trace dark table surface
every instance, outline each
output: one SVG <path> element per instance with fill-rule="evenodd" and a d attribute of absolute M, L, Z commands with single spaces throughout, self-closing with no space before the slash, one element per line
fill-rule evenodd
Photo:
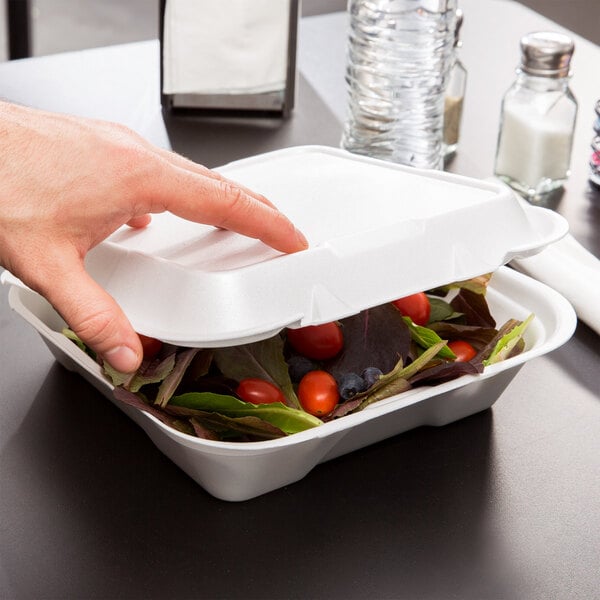
<path fill-rule="evenodd" d="M 560 349 L 526 364 L 492 409 L 443 427 L 422 427 L 318 466 L 300 482 L 241 504 L 215 500 L 153 447 L 143 432 L 86 382 L 58 365 L 33 330 L 8 310 L 6 289 L 0 289 L 0 598 L 600 598 L 600 406 L 599 393 L 600 346 L 597 334 L 581 322 L 573 338 Z M 149 42 L 0 64 L 0 90 L 4 97 L 36 106 L 118 120 L 135 128 L 154 141 L 212 166 L 270 149 L 310 143 L 338 146 L 341 128 L 340 70 L 334 47 L 344 15 L 305 18 L 300 31 L 298 104 L 290 121 L 233 121 L 221 119 L 162 118 L 158 98 L 158 44 Z M 550 26 L 546 20 L 511 2 L 465 0 L 464 58 L 470 75 L 460 152 L 450 169 L 483 178 L 491 175 L 500 98 L 512 79 L 521 33 Z M 600 97 L 598 74 L 600 48 L 579 38 L 572 85 L 580 104 L 571 178 L 555 207 L 568 218 L 575 238 L 600 257 L 600 194 L 588 185 L 586 168 L 595 100 Z"/>

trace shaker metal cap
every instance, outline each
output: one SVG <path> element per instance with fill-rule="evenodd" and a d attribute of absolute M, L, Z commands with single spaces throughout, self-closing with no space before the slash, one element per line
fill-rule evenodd
<path fill-rule="evenodd" d="M 570 61 L 574 51 L 574 42 L 566 35 L 555 32 L 535 32 L 525 35 L 521 40 L 521 69 L 526 73 L 536 76 L 560 78 L 565 77 L 569 74 Z"/>

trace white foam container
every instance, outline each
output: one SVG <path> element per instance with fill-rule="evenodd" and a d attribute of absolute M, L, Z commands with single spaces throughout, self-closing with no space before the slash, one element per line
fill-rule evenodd
<path fill-rule="evenodd" d="M 138 332 L 183 346 L 210 347 L 227 346 L 269 337 L 282 328 L 323 323 L 355 314 L 359 311 L 411 293 L 490 272 L 514 258 L 533 253 L 568 233 L 567 221 L 550 210 L 520 204 L 511 190 L 499 182 L 474 180 L 443 172 L 422 171 L 326 147 L 304 146 L 269 153 L 234 162 L 220 169 L 224 175 L 266 195 L 308 236 L 309 250 L 286 256 L 253 239 L 184 220 L 167 213 L 153 216 L 153 222 L 146 230 L 121 229 L 87 255 L 87 267 L 96 280 L 118 300 Z"/>
<path fill-rule="evenodd" d="M 522 205 L 503 184 L 477 181 L 445 173 L 422 171 L 360 157 L 333 148 L 299 147 L 242 160 L 220 169 L 224 174 L 265 194 L 298 224 L 312 244 L 308 251 L 284 256 L 254 240 L 161 214 L 145 232 L 120 230 L 94 251 L 87 264 L 91 274 L 119 300 L 137 331 L 177 344 L 202 347 L 221 346 L 268 337 L 283 327 L 313 324 L 338 319 L 407 294 L 495 270 L 487 298 L 497 322 L 536 315 L 526 334 L 526 352 L 488 368 L 479 376 L 465 376 L 437 386 L 418 388 L 374 404 L 362 411 L 282 439 L 249 443 L 217 442 L 195 438 L 171 429 L 152 416 L 114 400 L 110 383 L 103 377 L 99 366 L 60 333 L 65 323 L 45 300 L 4 272 L 2 282 L 12 284 L 8 303 L 37 330 L 60 364 L 79 373 L 141 426 L 160 450 L 214 496 L 233 501 L 248 499 L 301 479 L 317 464 L 421 425 L 443 425 L 491 407 L 525 362 L 555 349 L 571 337 L 577 321 L 571 305 L 553 289 L 503 266 L 514 257 L 532 254 L 566 234 L 566 221 L 549 210 Z"/>

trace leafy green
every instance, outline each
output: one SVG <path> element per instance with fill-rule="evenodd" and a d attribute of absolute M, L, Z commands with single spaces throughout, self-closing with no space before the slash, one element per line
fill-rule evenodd
<path fill-rule="evenodd" d="M 431 309 L 429 320 L 430 323 L 434 323 L 458 318 L 462 316 L 462 313 L 456 312 L 449 302 L 434 296 L 428 296 Z"/>
<path fill-rule="evenodd" d="M 377 382 L 366 392 L 361 395 L 364 399 L 359 406 L 359 411 L 373 403 L 405 391 L 411 387 L 408 379 L 425 367 L 434 359 L 445 346 L 445 341 L 440 341 L 428 347 L 423 353 L 407 366 L 403 366 L 401 360 L 392 371 L 381 376 Z"/>
<path fill-rule="evenodd" d="M 214 362 L 224 376 L 239 381 L 248 378 L 259 378 L 271 382 L 281 388 L 290 406 L 294 408 L 301 409 L 300 404 L 293 387 L 289 374 L 283 351 L 283 339 L 277 335 L 265 340 L 248 344 L 230 347 L 214 349 Z"/>
<path fill-rule="evenodd" d="M 432 293 L 435 293 L 439 295 L 444 295 L 453 290 L 461 290 L 463 289 L 481 295 L 485 295 L 487 291 L 487 287 L 493 274 L 490 273 L 466 280 L 458 281 L 432 290 Z"/>
<path fill-rule="evenodd" d="M 335 377 L 351 372 L 359 374 L 367 367 L 375 366 L 385 373 L 393 369 L 399 360 L 406 360 L 410 347 L 410 335 L 399 311 L 390 304 L 386 304 L 369 309 L 340 321 L 344 338 L 344 348 L 338 356 L 326 362 L 323 367 Z"/>
<path fill-rule="evenodd" d="M 456 358 L 455 354 L 446 346 L 446 342 L 440 338 L 438 334 L 430 328 L 417 325 L 408 317 L 402 317 L 408 326 L 412 339 L 422 348 L 427 349 L 442 342 L 438 352 L 437 357 L 452 360 Z"/>
<path fill-rule="evenodd" d="M 88 347 L 79 337 L 74 331 L 66 327 L 62 329 L 62 334 L 73 342 L 84 352 L 89 355 L 92 359 L 96 360 L 97 356 L 95 352 Z"/>
<path fill-rule="evenodd" d="M 104 374 L 109 378 L 114 387 L 122 387 L 129 390 L 129 383 L 132 381 L 136 374 L 134 373 L 123 373 L 113 368 L 107 361 L 103 361 L 102 365 Z"/>
<path fill-rule="evenodd" d="M 288 434 L 305 430 L 322 424 L 321 420 L 303 411 L 292 408 L 278 402 L 269 404 L 255 404 L 244 402 L 232 396 L 202 392 L 191 392 L 172 397 L 165 409 L 169 412 L 176 412 L 180 415 L 198 416 L 196 411 L 218 413 L 227 417 L 236 418 L 250 416 L 257 417 L 277 427 Z"/>
<path fill-rule="evenodd" d="M 284 333 L 266 340 L 235 347 L 212 349 L 188 349 L 165 344 L 155 360 L 145 360 L 136 374 L 120 374 L 104 362 L 105 373 L 115 386 L 114 395 L 118 400 L 152 414 L 166 424 L 183 433 L 210 440 L 252 441 L 277 438 L 319 426 L 324 422 L 302 410 L 289 375 Z M 370 388 L 339 404 L 325 420 L 335 419 L 420 385 L 435 385 L 468 374 L 481 373 L 485 367 L 522 352 L 525 346 L 523 335 L 534 315 L 521 322 L 511 318 L 498 331 L 485 297 L 489 275 L 427 291 L 431 306 L 430 320 L 426 327 L 418 326 L 388 303 L 364 311 L 340 321 L 344 337 L 344 348 L 336 358 L 314 364 L 338 378 L 349 373 L 360 374 L 367 367 L 376 367 L 384 373 Z M 277 385 L 286 396 L 286 403 L 263 404 L 257 405 L 239 400 L 235 390 L 242 379 L 257 377 Z M 478 354 L 467 362 L 458 362 L 446 343 L 454 340 L 463 340 L 472 343 Z M 95 358 L 94 353 L 68 328 L 62 332 L 83 351 Z"/>
<path fill-rule="evenodd" d="M 191 348 L 180 352 L 176 354 L 175 363 L 172 369 L 162 381 L 158 390 L 154 403 L 159 406 L 164 408 L 181 382 L 186 371 L 199 351 L 197 348 Z"/>
<path fill-rule="evenodd" d="M 160 360 L 147 361 L 143 361 L 137 372 L 133 374 L 123 374 L 113 368 L 108 362 L 104 361 L 103 366 L 105 372 L 109 377 L 115 387 L 121 386 L 133 392 L 137 392 L 145 385 L 162 382 L 174 369 L 176 360 L 176 352 L 173 352 Z"/>
<path fill-rule="evenodd" d="M 484 361 L 484 365 L 487 366 L 499 362 L 508 358 L 522 339 L 525 331 L 535 316 L 531 313 L 526 320 L 522 322 L 514 321 L 509 321 L 506 327 L 501 330 L 502 336 L 498 341 L 488 358 Z"/>
<path fill-rule="evenodd" d="M 437 333 L 443 339 L 450 340 L 460 339 L 470 343 L 478 350 L 488 344 L 494 337 L 497 333 L 497 329 L 477 326 L 465 325 L 457 323 L 446 322 L 431 323 L 427 326 Z"/>
<path fill-rule="evenodd" d="M 452 380 L 464 375 L 474 375 L 483 372 L 483 363 L 476 357 L 471 360 L 466 362 L 458 361 L 439 361 L 413 375 L 409 381 L 414 388 L 420 385 L 435 385 Z"/>
<path fill-rule="evenodd" d="M 484 294 L 477 293 L 465 288 L 461 288 L 458 294 L 452 299 L 451 304 L 455 311 L 463 313 L 468 324 L 476 326 L 487 327 L 496 327 L 496 323 L 491 314 Z"/>
<path fill-rule="evenodd" d="M 194 415 L 190 420 L 195 432 L 200 428 L 201 437 L 208 439 L 226 440 L 230 438 L 234 439 L 240 436 L 247 437 L 253 440 L 265 440 L 281 438 L 287 435 L 284 431 L 278 428 L 267 421 L 255 416 L 230 417 L 217 412 L 194 410 Z M 173 406 L 169 411 L 186 415 L 189 414 L 189 410 Z"/>

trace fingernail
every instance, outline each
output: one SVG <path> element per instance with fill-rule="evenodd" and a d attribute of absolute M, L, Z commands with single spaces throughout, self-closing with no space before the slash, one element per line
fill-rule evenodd
<path fill-rule="evenodd" d="M 305 249 L 309 247 L 309 245 L 308 241 L 304 235 L 300 230 L 296 229 L 296 238 L 299 244 Z"/>
<path fill-rule="evenodd" d="M 130 348 L 126 346 L 120 346 L 106 352 L 103 356 L 113 368 L 122 373 L 131 373 L 137 370 L 139 363 L 138 355 Z"/>

